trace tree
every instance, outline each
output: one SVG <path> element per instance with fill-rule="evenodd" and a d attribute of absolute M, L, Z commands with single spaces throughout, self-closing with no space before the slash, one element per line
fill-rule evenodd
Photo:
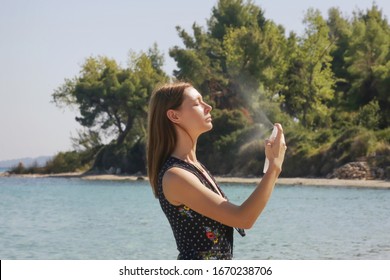
<path fill-rule="evenodd" d="M 330 110 L 326 104 L 333 99 L 335 79 L 332 72 L 330 63 L 332 59 L 330 54 L 334 41 L 330 41 L 328 36 L 329 32 L 329 28 L 318 10 L 309 9 L 304 20 L 306 27 L 303 38 L 296 38 L 294 34 L 290 35 L 289 44 L 290 59 L 286 77 L 286 83 L 287 89 L 283 92 L 284 100 L 284 107 L 290 114 L 301 122 L 303 126 L 312 129 L 318 126 L 329 126 Z M 296 41 L 297 45 L 293 45 Z"/>
<path fill-rule="evenodd" d="M 334 41 L 334 46 L 331 50 L 332 62 L 331 60 L 332 70 L 336 79 L 335 90 L 335 99 L 333 102 L 333 106 L 341 106 L 343 110 L 347 107 L 346 102 L 346 92 L 350 91 L 351 85 L 351 76 L 347 69 L 347 64 L 345 61 L 345 55 L 349 48 L 349 44 L 352 33 L 352 24 L 347 19 L 342 16 L 341 11 L 337 8 L 331 8 L 328 12 L 328 18 L 327 23 L 330 32 L 329 35 L 331 41 Z"/>
<path fill-rule="evenodd" d="M 221 42 L 229 30 L 244 27 L 253 27 L 257 26 L 261 28 L 266 22 L 263 11 L 251 1 L 235 0 L 220 0 L 212 10 L 212 15 L 208 22 L 208 28 L 210 32 L 211 37 L 215 38 Z"/>
<path fill-rule="evenodd" d="M 76 119 L 80 124 L 90 130 L 91 135 L 98 136 L 92 132 L 103 132 L 107 135 L 113 135 L 118 145 L 122 144 L 132 129 L 137 120 L 141 120 L 145 123 L 148 99 L 155 85 L 159 82 L 167 81 L 167 77 L 161 68 L 163 60 L 155 45 L 148 53 L 142 52 L 138 54 L 133 52 L 130 53 L 129 68 L 122 68 L 113 60 L 103 56 L 87 58 L 81 69 L 80 76 L 73 79 L 67 79 L 64 84 L 57 89 L 52 95 L 53 101 L 57 106 L 76 106 L 80 114 Z"/>
<path fill-rule="evenodd" d="M 390 27 L 386 19 L 375 4 L 372 8 L 364 13 L 361 11 L 355 14 L 352 24 L 353 27 L 350 39 L 350 46 L 345 55 L 345 60 L 347 64 L 347 69 L 352 79 L 351 87 L 347 94 L 348 102 L 351 108 L 355 110 L 369 103 L 376 98 L 382 111 L 382 117 L 381 126 L 386 127 L 390 122 L 390 99 L 389 95 L 390 81 Z"/>
<path fill-rule="evenodd" d="M 357 124 L 365 127 L 372 130 L 377 130 L 379 125 L 380 117 L 380 108 L 378 103 L 375 99 L 369 103 L 363 106 L 359 111 L 357 118 L 356 117 Z"/>
<path fill-rule="evenodd" d="M 194 23 L 191 34 L 177 26 L 178 33 L 185 47 L 176 46 L 170 49 L 170 54 L 176 62 L 178 69 L 173 72 L 177 78 L 190 81 L 213 103 L 214 111 L 214 127 L 212 132 L 202 137 L 198 143 L 198 151 L 209 156 L 205 156 L 201 159 L 214 167 L 214 171 L 222 174 L 227 173 L 232 169 L 231 161 L 224 161 L 225 157 L 232 158 L 239 152 L 243 141 L 253 141 L 253 147 L 258 146 L 258 140 L 254 140 L 250 135 L 259 135 L 259 126 L 266 132 L 268 126 L 272 126 L 264 112 L 270 112 L 273 116 L 280 115 L 279 103 L 280 93 L 284 87 L 284 77 L 287 66 L 286 57 L 288 53 L 286 49 L 287 40 L 284 35 L 284 29 L 269 20 L 265 19 L 263 10 L 251 1 L 235 0 L 220 0 L 215 6 L 205 29 Z M 245 156 L 249 162 L 259 163 L 257 154 L 247 151 L 253 151 L 248 148 Z M 234 131 L 226 132 L 227 128 L 233 127 Z M 231 120 L 239 120 L 239 124 Z M 255 126 L 259 123 L 267 125 Z M 217 165 L 217 161 L 225 162 Z M 244 164 L 240 167 L 245 169 Z"/>
<path fill-rule="evenodd" d="M 217 108 L 224 109 L 244 109 L 251 111 L 252 105 L 256 103 L 263 93 L 270 98 L 275 96 L 281 88 L 280 83 L 285 67 L 285 41 L 283 28 L 264 18 L 263 11 L 251 1 L 233 0 L 220 0 L 213 9 L 211 17 L 207 22 L 207 31 L 204 30 L 196 24 L 193 25 L 193 37 L 178 26 L 177 30 L 183 41 L 185 48 L 175 47 L 170 50 L 170 54 L 176 61 L 179 69 L 174 72 L 175 76 L 179 79 L 189 80 L 206 95 L 210 96 L 215 103 Z"/>

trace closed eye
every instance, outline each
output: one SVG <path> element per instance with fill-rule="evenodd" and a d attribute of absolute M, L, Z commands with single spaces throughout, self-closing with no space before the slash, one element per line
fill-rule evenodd
<path fill-rule="evenodd" d="M 194 106 L 199 106 L 203 101 L 200 97 L 196 99 Z"/>

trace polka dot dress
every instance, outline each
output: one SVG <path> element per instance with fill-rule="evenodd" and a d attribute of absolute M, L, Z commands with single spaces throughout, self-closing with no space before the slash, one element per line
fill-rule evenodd
<path fill-rule="evenodd" d="M 204 216 L 189 208 L 185 205 L 175 206 L 168 202 L 164 195 L 162 188 L 162 177 L 167 170 L 173 167 L 177 167 L 182 168 L 192 173 L 197 176 L 203 185 L 216 192 L 210 184 L 193 165 L 171 156 L 164 165 L 159 174 L 158 183 L 158 196 L 161 207 L 167 218 L 172 229 L 179 253 L 178 259 L 188 260 L 221 259 L 232 259 L 233 237 L 233 228 Z M 225 196 L 221 190 L 222 195 Z"/>

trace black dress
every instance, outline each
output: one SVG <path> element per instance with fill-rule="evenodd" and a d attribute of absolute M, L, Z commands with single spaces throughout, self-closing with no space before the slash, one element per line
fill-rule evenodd
<path fill-rule="evenodd" d="M 195 175 L 200 181 L 205 186 L 216 193 L 217 192 L 206 177 L 193 165 L 184 161 L 174 157 L 170 157 L 165 163 L 159 173 L 158 182 L 158 196 L 161 207 L 167 218 L 172 229 L 179 253 L 178 259 L 187 260 L 203 260 L 207 259 L 222 260 L 232 259 L 233 255 L 233 228 L 202 215 L 184 205 L 174 206 L 165 198 L 162 188 L 162 179 L 165 172 L 172 167 L 176 167 L 184 169 Z M 214 182 L 223 197 L 226 197 L 220 189 L 211 174 L 202 166 L 208 173 Z M 238 230 L 243 237 L 245 234 L 243 230 Z"/>

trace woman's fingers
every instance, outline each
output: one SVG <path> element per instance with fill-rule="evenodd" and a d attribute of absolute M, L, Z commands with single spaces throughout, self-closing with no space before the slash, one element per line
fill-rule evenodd
<path fill-rule="evenodd" d="M 281 152 L 285 150 L 285 141 L 283 131 L 283 129 L 280 123 L 275 123 L 275 126 L 277 130 L 277 134 L 272 144 L 273 148 L 273 153 L 275 157 L 277 157 L 279 156 Z"/>
<path fill-rule="evenodd" d="M 270 138 L 266 140 L 266 148 L 270 149 L 270 151 L 275 158 L 279 157 L 280 155 L 286 151 L 287 147 L 285 141 L 285 137 L 284 137 L 282 125 L 279 123 L 275 123 L 274 125 L 276 128 L 276 135 L 277 136 L 273 137 L 272 134 Z"/>
<path fill-rule="evenodd" d="M 274 125 L 277 129 L 277 134 L 275 140 L 276 142 L 277 140 L 279 144 L 280 143 L 284 142 L 284 137 L 282 125 L 279 123 L 275 123 Z"/>

